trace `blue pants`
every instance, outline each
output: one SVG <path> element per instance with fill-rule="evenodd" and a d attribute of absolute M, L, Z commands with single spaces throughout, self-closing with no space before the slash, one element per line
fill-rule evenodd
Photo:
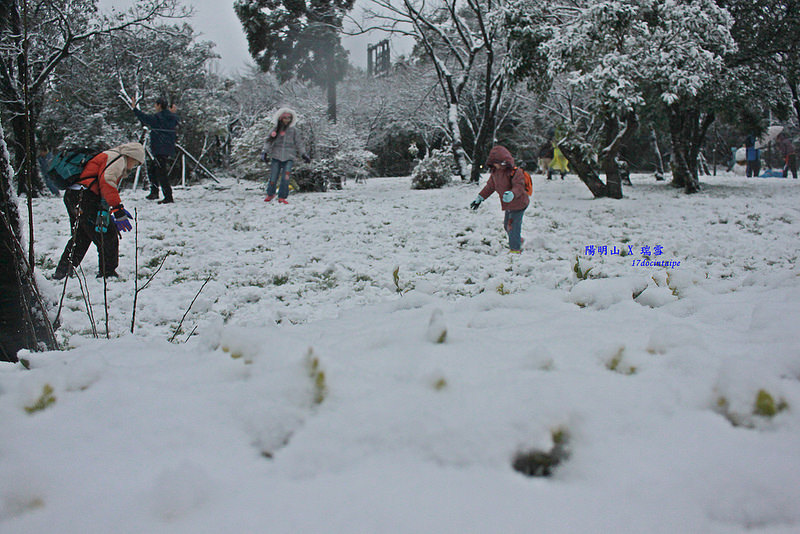
<path fill-rule="evenodd" d="M 293 160 L 281 161 L 272 157 L 271 162 L 271 168 L 267 191 L 267 196 L 274 196 L 279 177 L 280 179 L 280 185 L 278 189 L 278 197 L 284 199 L 288 197 L 289 181 L 289 177 L 293 163 Z"/>
<path fill-rule="evenodd" d="M 521 231 L 523 218 L 525 209 L 521 210 L 513 211 L 505 211 L 504 222 L 504 226 L 509 238 L 509 248 L 513 251 L 521 251 Z"/>

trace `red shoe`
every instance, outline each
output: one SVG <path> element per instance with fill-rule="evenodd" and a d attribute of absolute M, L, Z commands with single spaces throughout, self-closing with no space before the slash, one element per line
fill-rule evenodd
<path fill-rule="evenodd" d="M 265 202 L 269 202 L 275 198 L 275 195 L 267 195 L 264 200 Z"/>
<path fill-rule="evenodd" d="M 284 204 L 289 204 L 287 200 L 283 198 L 278 198 L 278 202 Z"/>

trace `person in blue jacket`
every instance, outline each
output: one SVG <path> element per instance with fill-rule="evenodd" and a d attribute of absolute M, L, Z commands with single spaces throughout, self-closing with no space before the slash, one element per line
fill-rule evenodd
<path fill-rule="evenodd" d="M 746 153 L 746 177 L 758 177 L 760 170 L 760 149 L 756 148 L 756 138 L 752 135 L 748 135 L 745 141 Z"/>
<path fill-rule="evenodd" d="M 176 113 L 177 108 L 174 104 L 169 107 L 166 98 L 160 97 L 155 101 L 155 114 L 144 113 L 136 107 L 136 100 L 131 100 L 134 113 L 141 123 L 150 128 L 150 149 L 154 159 L 148 166 L 148 173 L 150 180 L 150 192 L 146 199 L 155 200 L 159 198 L 159 185 L 163 194 L 163 199 L 158 204 L 174 203 L 173 196 L 168 174 L 170 166 L 170 160 L 175 155 L 176 131 L 180 119 Z"/>

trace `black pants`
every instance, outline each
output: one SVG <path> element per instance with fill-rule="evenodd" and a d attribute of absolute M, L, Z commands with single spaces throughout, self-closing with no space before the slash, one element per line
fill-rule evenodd
<path fill-rule="evenodd" d="M 107 227 L 107 232 L 96 232 L 96 219 L 101 206 L 101 201 L 99 196 L 87 190 L 67 190 L 64 195 L 64 201 L 70 220 L 71 237 L 67 244 L 56 269 L 57 273 L 68 274 L 70 265 L 77 267 L 84 257 L 91 243 L 95 244 L 98 250 L 98 256 L 99 274 L 104 275 L 109 275 L 114 272 L 118 264 L 119 239 L 116 227 L 111 218 Z"/>
<path fill-rule="evenodd" d="M 797 158 L 796 154 L 791 154 L 786 157 L 785 166 L 783 172 L 784 177 L 788 178 L 790 171 L 794 179 L 797 179 Z"/>
<path fill-rule="evenodd" d="M 170 165 L 170 160 L 169 156 L 163 155 L 157 155 L 150 163 L 148 167 L 148 173 L 150 181 L 150 194 L 156 196 L 160 186 L 165 200 L 173 200 L 171 187 L 168 176 Z"/>
<path fill-rule="evenodd" d="M 748 160 L 746 164 L 746 177 L 758 177 L 760 170 L 760 160 Z"/>

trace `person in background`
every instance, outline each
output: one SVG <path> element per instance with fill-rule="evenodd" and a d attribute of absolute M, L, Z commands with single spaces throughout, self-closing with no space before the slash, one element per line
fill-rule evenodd
<path fill-rule="evenodd" d="M 745 141 L 746 155 L 746 177 L 758 177 L 760 170 L 760 150 L 755 146 L 756 140 L 753 135 L 748 135 Z"/>
<path fill-rule="evenodd" d="M 37 158 L 37 162 L 42 179 L 50 192 L 56 197 L 60 197 L 60 191 L 58 187 L 51 178 L 48 172 L 54 156 L 47 147 L 40 146 Z"/>
<path fill-rule="evenodd" d="M 169 182 L 170 159 L 175 155 L 176 146 L 176 131 L 179 121 L 177 113 L 177 108 L 174 104 L 169 107 L 165 98 L 159 97 L 155 103 L 155 114 L 147 114 L 137 108 L 137 101 L 133 98 L 131 104 L 135 115 L 142 124 L 150 128 L 150 149 L 154 159 L 152 168 L 148 167 L 148 174 L 150 181 L 150 192 L 146 199 L 155 200 L 159 198 L 159 185 L 163 193 L 163 199 L 158 204 L 166 204 L 174 202 L 171 186 Z"/>
<path fill-rule="evenodd" d="M 293 163 L 297 156 L 301 155 L 304 161 L 310 161 L 302 147 L 302 141 L 295 127 L 296 119 L 296 114 L 292 109 L 284 107 L 277 111 L 273 117 L 273 127 L 266 141 L 262 155 L 262 161 L 270 164 L 270 173 L 266 195 L 264 202 L 271 202 L 275 197 L 277 187 L 278 203 L 288 204 L 289 179 Z"/>
<path fill-rule="evenodd" d="M 520 253 L 522 245 L 521 230 L 524 213 L 528 206 L 530 201 L 525 189 L 525 180 L 523 170 L 516 167 L 511 153 L 504 146 L 498 145 L 491 149 L 485 166 L 492 169 L 487 183 L 470 206 L 473 210 L 477 210 L 481 203 L 493 193 L 497 192 L 501 200 L 501 209 L 505 212 L 504 219 L 504 228 L 508 235 L 509 241 L 509 248 L 511 253 Z"/>
<path fill-rule="evenodd" d="M 791 172 L 794 179 L 797 179 L 797 159 L 796 150 L 793 142 L 785 132 L 780 132 L 777 137 L 777 142 L 778 148 L 784 158 L 783 177 L 788 178 L 789 172 Z"/>
<path fill-rule="evenodd" d="M 538 168 L 542 173 L 547 175 L 548 180 L 552 179 L 551 175 L 550 166 L 553 160 L 554 154 L 554 149 L 552 140 L 546 140 L 540 147 L 538 154 Z"/>
<path fill-rule="evenodd" d="M 554 170 L 559 172 L 562 180 L 568 172 L 568 161 L 559 148 L 556 140 L 553 140 L 553 144 L 554 156 L 550 166 L 550 171 L 548 174 L 548 179 L 551 179 L 552 173 Z"/>
<path fill-rule="evenodd" d="M 121 182 L 131 169 L 143 163 L 145 159 L 144 147 L 139 143 L 134 142 L 124 144 L 101 153 L 93 158 L 86 164 L 79 180 L 65 191 L 64 200 L 70 220 L 71 235 L 52 278 L 60 280 L 70 275 L 73 269 L 79 266 L 92 242 L 98 248 L 99 266 L 98 278 L 117 277 L 119 239 L 118 232 L 132 230 L 131 215 L 123 206 L 119 193 L 119 187 Z"/>

